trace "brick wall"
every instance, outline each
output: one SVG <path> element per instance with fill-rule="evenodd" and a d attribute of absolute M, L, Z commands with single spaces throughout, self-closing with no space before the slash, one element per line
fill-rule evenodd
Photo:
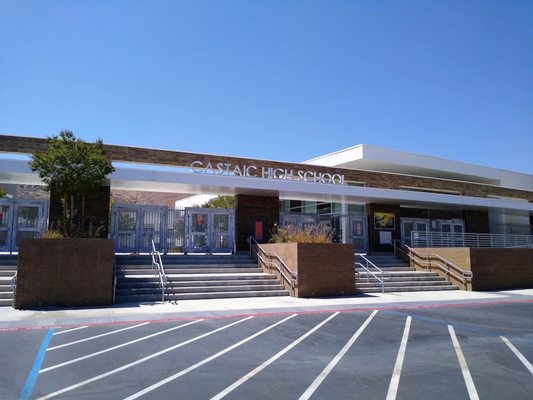
<path fill-rule="evenodd" d="M 267 252 L 275 252 L 293 272 L 298 274 L 298 284 L 295 297 L 311 297 L 326 296 L 347 295 L 355 293 L 355 282 L 354 265 L 353 246 L 348 244 L 279 243 L 262 245 Z"/>
<path fill-rule="evenodd" d="M 235 214 L 236 232 L 237 250 L 248 250 L 248 236 L 254 236 L 255 230 L 255 221 L 262 221 L 263 227 L 263 240 L 257 240 L 261 243 L 267 243 L 270 237 L 273 227 L 279 223 L 279 196 L 263 196 L 239 194 L 235 196 Z"/>
<path fill-rule="evenodd" d="M 472 271 L 473 275 L 472 285 L 467 289 L 476 291 L 499 290 L 529 288 L 533 288 L 533 249 L 523 248 L 419 248 L 415 250 L 421 253 L 426 253 L 437 254 L 456 265 L 464 270 Z M 433 269 L 434 272 L 438 272 L 441 276 L 445 276 L 443 272 L 437 269 Z M 454 283 L 460 286 L 459 282 Z"/>
<path fill-rule="evenodd" d="M 113 241 L 108 239 L 22 239 L 20 243 L 18 259 L 17 286 L 15 302 L 15 308 L 19 309 L 52 306 L 57 307 L 68 306 L 111 305 L 112 301 L 113 267 L 114 255 Z"/>

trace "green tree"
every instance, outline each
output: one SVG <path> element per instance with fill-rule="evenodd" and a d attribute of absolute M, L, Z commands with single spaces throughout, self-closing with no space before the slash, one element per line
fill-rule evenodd
<path fill-rule="evenodd" d="M 231 209 L 235 208 L 235 197 L 233 196 L 216 196 L 218 197 L 212 199 L 200 207 L 207 208 L 226 208 Z"/>
<path fill-rule="evenodd" d="M 85 213 L 85 195 L 100 185 L 104 183 L 106 176 L 114 171 L 112 164 L 103 147 L 102 139 L 99 139 L 93 143 L 89 143 L 75 137 L 71 131 L 63 130 L 57 136 L 53 136 L 47 139 L 48 148 L 46 152 L 38 152 L 32 155 L 30 162 L 30 168 L 37 172 L 49 191 L 61 193 L 63 213 L 59 228 L 65 236 L 69 236 L 82 234 L 86 224 Z M 75 209 L 75 197 L 81 198 L 81 212 Z"/>
<path fill-rule="evenodd" d="M 3 198 L 7 196 L 7 192 L 3 189 L 0 189 L 0 198 Z"/>

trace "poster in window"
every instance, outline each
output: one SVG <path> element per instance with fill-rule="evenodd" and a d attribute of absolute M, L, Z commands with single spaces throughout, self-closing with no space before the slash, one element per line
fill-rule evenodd
<path fill-rule="evenodd" d="M 374 212 L 374 227 L 377 229 L 395 229 L 395 214 L 393 213 L 381 212 Z"/>
<path fill-rule="evenodd" d="M 255 235 L 254 235 L 256 240 L 263 240 L 263 221 L 255 221 Z"/>

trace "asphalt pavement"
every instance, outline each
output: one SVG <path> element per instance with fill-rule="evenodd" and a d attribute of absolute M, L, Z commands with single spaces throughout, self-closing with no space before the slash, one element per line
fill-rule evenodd
<path fill-rule="evenodd" d="M 533 385 L 533 290 L 515 291 L 478 293 L 460 292 L 435 292 L 315 299 L 270 298 L 181 302 L 177 304 L 133 305 L 93 309 L 25 310 L 0 309 L 0 399 L 222 399 L 434 399 L 531 399 Z"/>

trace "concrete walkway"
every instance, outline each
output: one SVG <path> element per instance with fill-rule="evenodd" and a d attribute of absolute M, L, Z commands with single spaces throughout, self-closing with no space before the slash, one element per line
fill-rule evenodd
<path fill-rule="evenodd" d="M 178 303 L 120 304 L 110 307 L 54 309 L 40 310 L 16 310 L 10 307 L 0 307 L 0 330 L 48 328 L 46 327 L 63 327 L 83 324 L 92 325 L 122 323 L 129 323 L 137 321 L 165 321 L 203 317 L 208 318 L 236 315 L 306 312 L 315 312 L 329 310 L 336 311 L 360 309 L 377 309 L 436 307 L 521 302 L 533 302 L 533 289 L 487 292 L 445 291 L 392 293 L 338 297 L 300 299 L 288 297 L 273 297 L 179 301 Z"/>

